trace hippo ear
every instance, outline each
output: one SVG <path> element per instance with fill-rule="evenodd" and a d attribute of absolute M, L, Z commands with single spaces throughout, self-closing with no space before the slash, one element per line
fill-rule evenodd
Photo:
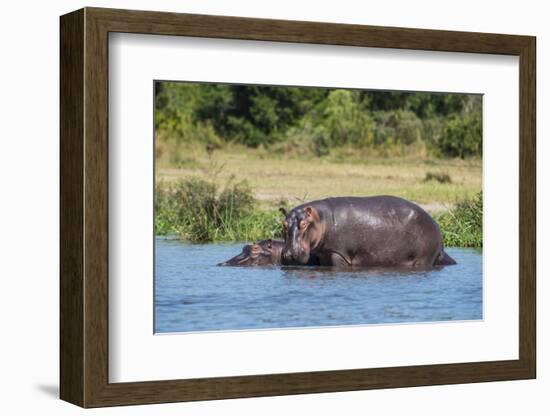
<path fill-rule="evenodd" d="M 307 206 L 304 210 L 304 211 L 309 222 L 314 222 L 319 220 L 319 216 L 318 212 L 315 208 L 311 206 Z"/>
<path fill-rule="evenodd" d="M 287 211 L 284 207 L 280 207 L 279 210 L 286 218 L 287 214 L 288 216 Z"/>
<path fill-rule="evenodd" d="M 266 242 L 268 249 L 272 249 L 272 239 L 268 239 Z"/>

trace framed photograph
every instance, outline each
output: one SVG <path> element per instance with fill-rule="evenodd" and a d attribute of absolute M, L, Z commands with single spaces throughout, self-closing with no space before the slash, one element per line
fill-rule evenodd
<path fill-rule="evenodd" d="M 92 8 L 86 8 L 61 16 L 61 137 L 60 398 L 83 407 L 93 407 L 525 379 L 536 378 L 535 289 L 535 106 L 535 37 Z"/>

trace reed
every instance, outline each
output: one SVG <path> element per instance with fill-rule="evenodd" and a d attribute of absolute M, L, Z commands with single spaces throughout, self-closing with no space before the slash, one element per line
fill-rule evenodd
<path fill-rule="evenodd" d="M 171 183 L 161 182 L 157 183 L 155 195 L 155 235 L 176 235 L 181 239 L 194 242 L 246 241 L 276 237 L 280 237 L 280 213 L 276 210 L 258 210 L 257 204 L 249 187 L 246 182 L 229 183 L 222 187 L 218 186 L 215 182 L 197 178 L 190 178 Z"/>
<path fill-rule="evenodd" d="M 483 245 L 483 199 L 481 191 L 472 198 L 463 200 L 457 203 L 452 209 L 437 216 L 436 219 L 440 226 L 443 236 L 445 246 L 460 247 L 476 247 L 481 248 Z"/>

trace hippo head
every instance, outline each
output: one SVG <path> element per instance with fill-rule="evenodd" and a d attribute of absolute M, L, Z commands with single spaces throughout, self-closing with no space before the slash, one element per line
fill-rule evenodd
<path fill-rule="evenodd" d="M 244 246 L 241 253 L 225 262 L 218 264 L 221 266 L 260 266 L 280 264 L 281 252 L 284 245 L 282 241 L 267 239 L 269 240 L 263 240 L 259 242 Z"/>
<path fill-rule="evenodd" d="M 322 234 L 322 225 L 318 211 L 312 206 L 294 208 L 289 214 L 281 207 L 281 211 L 285 217 L 283 224 L 283 231 L 285 240 L 285 244 L 282 253 L 282 264 L 297 264 L 306 265 L 310 260 L 311 250 L 318 245 Z"/>

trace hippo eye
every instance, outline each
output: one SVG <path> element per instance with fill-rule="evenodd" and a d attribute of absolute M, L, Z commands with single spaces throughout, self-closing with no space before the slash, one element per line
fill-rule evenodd
<path fill-rule="evenodd" d="M 299 223 L 299 227 L 302 229 L 306 228 L 307 222 L 305 220 L 301 220 Z"/>

